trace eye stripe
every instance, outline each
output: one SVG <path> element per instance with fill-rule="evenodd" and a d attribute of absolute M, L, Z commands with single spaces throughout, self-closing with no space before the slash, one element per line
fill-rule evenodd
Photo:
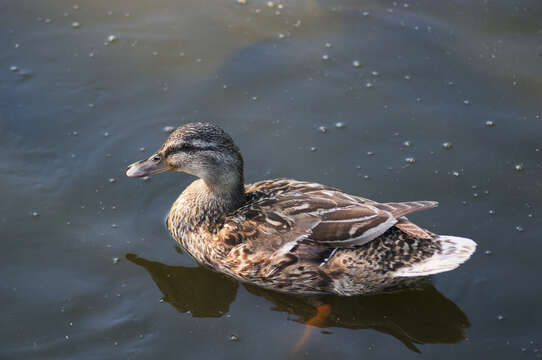
<path fill-rule="evenodd" d="M 212 150 L 216 150 L 216 148 L 212 146 L 206 146 L 200 147 L 184 143 L 186 144 L 172 146 L 166 149 L 164 153 L 166 157 L 172 153 L 174 153 L 184 151 L 199 151 Z"/>

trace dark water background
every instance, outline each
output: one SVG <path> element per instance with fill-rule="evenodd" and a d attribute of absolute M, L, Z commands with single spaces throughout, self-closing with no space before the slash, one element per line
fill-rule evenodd
<path fill-rule="evenodd" d="M 532 359 L 542 357 L 541 269 L 542 143 L 542 3 L 538 1 L 283 1 L 270 8 L 265 1 L 155 1 L 16 1 L 0 1 L 0 166 L 1 296 L 0 358 L 11 359 L 275 359 L 280 358 L 411 359 Z M 314 329 L 308 343 L 297 353 L 290 352 L 315 308 L 308 299 L 249 288 L 200 268 L 178 249 L 164 227 L 164 219 L 176 195 L 193 179 L 179 174 L 164 174 L 145 182 L 124 177 L 126 165 L 149 155 L 166 139 L 163 127 L 208 120 L 216 121 L 234 137 L 245 156 L 247 183 L 276 176 L 317 181 L 380 201 L 439 200 L 440 207 L 411 218 L 438 233 L 472 237 L 480 246 L 470 261 L 456 271 L 436 276 L 424 290 L 346 299 L 328 297 L 334 311 L 323 329 Z"/>

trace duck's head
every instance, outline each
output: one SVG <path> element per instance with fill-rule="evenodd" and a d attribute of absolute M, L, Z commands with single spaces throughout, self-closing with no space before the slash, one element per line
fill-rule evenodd
<path fill-rule="evenodd" d="M 229 135 L 216 125 L 209 123 L 189 123 L 178 128 L 172 132 L 158 151 L 147 159 L 131 164 L 126 171 L 126 175 L 130 177 L 145 177 L 171 170 L 190 174 L 201 178 L 209 185 L 213 187 L 217 186 L 222 187 L 243 184 L 243 160 L 239 150 Z"/>

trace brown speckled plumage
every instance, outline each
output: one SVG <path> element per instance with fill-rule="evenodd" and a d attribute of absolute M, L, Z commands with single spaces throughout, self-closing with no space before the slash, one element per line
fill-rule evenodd
<path fill-rule="evenodd" d="M 475 248 L 475 243 L 468 239 L 436 235 L 409 222 L 403 215 L 437 206 L 436 202 L 424 201 L 400 203 L 382 203 L 346 194 L 339 190 L 316 183 L 284 179 L 267 180 L 243 186 L 243 164 L 241 155 L 230 137 L 215 125 L 198 123 L 182 126 L 172 134 L 159 151 L 149 159 L 132 165 L 126 173 L 130 176 L 144 176 L 166 170 L 183 171 L 201 177 L 186 188 L 174 203 L 168 216 L 167 225 L 173 237 L 199 262 L 242 281 L 281 291 L 301 293 L 333 293 L 343 295 L 352 295 L 385 290 L 418 277 L 453 269 L 470 257 Z"/>

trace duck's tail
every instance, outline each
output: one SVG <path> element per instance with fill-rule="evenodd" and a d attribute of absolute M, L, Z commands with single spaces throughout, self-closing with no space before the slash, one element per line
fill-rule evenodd
<path fill-rule="evenodd" d="M 407 277 L 424 276 L 449 271 L 454 269 L 464 262 L 469 259 L 476 249 L 476 243 L 471 239 L 453 236 L 439 235 L 434 241 L 440 242 L 441 247 L 441 251 L 426 259 L 408 266 L 401 268 L 394 273 L 394 277 Z"/>

